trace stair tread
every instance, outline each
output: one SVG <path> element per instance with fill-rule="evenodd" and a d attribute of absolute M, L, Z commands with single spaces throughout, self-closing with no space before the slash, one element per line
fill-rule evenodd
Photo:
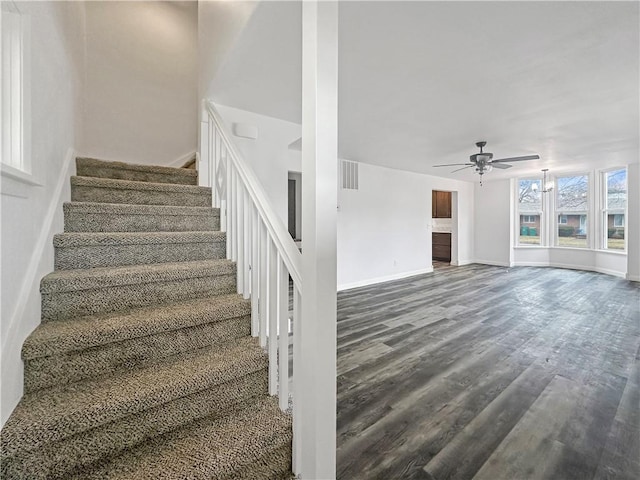
<path fill-rule="evenodd" d="M 219 242 L 226 240 L 226 233 L 219 231 L 190 231 L 168 232 L 158 231 L 156 232 L 67 232 L 54 235 L 53 241 L 54 247 L 63 248 L 67 247 L 94 246 L 135 245 L 146 244 L 175 244 Z"/>
<path fill-rule="evenodd" d="M 62 205 L 65 212 L 73 208 L 77 213 L 98 214 L 116 214 L 139 215 L 166 215 L 183 216 L 187 215 L 196 216 L 211 216 L 216 214 L 219 209 L 210 207 L 182 206 L 158 205 L 132 204 L 104 203 L 96 202 L 66 202 Z"/>
<path fill-rule="evenodd" d="M 165 193 L 175 193 L 211 195 L 211 188 L 202 186 L 181 184 L 161 183 L 108 178 L 102 177 L 77 176 L 71 176 L 71 186 L 79 186 L 105 188 L 124 190 L 153 191 Z"/>
<path fill-rule="evenodd" d="M 68 385 L 60 389 L 44 389 L 24 396 L 3 428 L 2 437 L 2 455 L 13 455 L 20 449 L 33 450 L 43 444 L 83 432 L 134 413 L 143 411 L 230 380 L 265 368 L 268 359 L 253 337 L 246 337 L 238 340 L 234 345 L 207 347 L 175 358 L 171 357 L 153 366 L 119 373 L 107 378 L 90 379 Z"/>
<path fill-rule="evenodd" d="M 250 314 L 251 306 L 250 301 L 243 299 L 241 295 L 230 294 L 184 301 L 160 306 L 144 307 L 121 312 L 81 317 L 42 323 L 30 334 L 23 345 L 22 354 L 23 359 L 27 360 L 77 351 L 89 348 L 186 328 L 208 323 L 218 322 L 228 319 Z"/>
<path fill-rule="evenodd" d="M 206 418 L 146 442 L 115 457 L 106 460 L 72 478 L 85 479 L 100 478 L 119 479 L 203 479 L 259 478 L 251 474 L 253 465 L 262 478 L 272 478 L 283 474 L 282 465 L 290 466 L 291 426 L 291 417 L 279 410 L 275 398 L 266 396 L 232 416 L 214 420 Z M 274 466 L 269 468 L 269 462 Z"/>
<path fill-rule="evenodd" d="M 40 293 L 66 292 L 127 285 L 179 280 L 187 278 L 195 278 L 230 274 L 235 273 L 235 263 L 226 259 L 209 259 L 196 261 L 132 265 L 113 267 L 100 267 L 96 268 L 54 271 L 43 278 L 40 284 Z"/>
<path fill-rule="evenodd" d="M 119 170 L 129 170 L 148 173 L 156 173 L 170 175 L 177 175 L 187 177 L 193 177 L 197 178 L 197 170 L 181 168 L 182 167 L 172 167 L 152 165 L 139 164 L 117 161 L 103 160 L 86 157 L 77 157 L 75 161 L 83 163 L 83 167 L 113 168 Z"/>

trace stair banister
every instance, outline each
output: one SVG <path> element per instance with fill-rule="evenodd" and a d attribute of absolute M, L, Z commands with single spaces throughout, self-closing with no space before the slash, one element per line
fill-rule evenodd
<path fill-rule="evenodd" d="M 231 141 L 227 128 L 212 102 L 207 101 L 205 105 L 209 116 L 215 127 L 216 137 L 220 139 L 222 147 L 227 153 L 226 158 L 221 151 L 218 158 L 223 158 L 231 162 L 234 168 L 238 178 L 242 183 L 258 211 L 260 218 L 264 223 L 272 240 L 276 245 L 278 251 L 282 256 L 291 277 L 302 295 L 301 254 L 280 218 L 275 211 L 255 174 Z M 209 174 L 216 174 L 210 169 Z"/>
<path fill-rule="evenodd" d="M 269 359 L 269 393 L 278 397 L 281 410 L 289 410 L 289 344 L 290 318 L 293 331 L 294 366 L 301 355 L 298 338 L 301 318 L 302 278 L 301 274 L 302 258 L 299 250 L 282 221 L 275 211 L 255 173 L 236 148 L 222 118 L 212 102 L 205 100 L 199 169 L 207 185 L 212 187 L 215 206 L 220 208 L 221 229 L 227 233 L 227 257 L 237 263 L 237 292 L 251 299 L 251 333 L 267 351 Z M 293 410 L 293 429 L 294 473 L 300 473 L 296 455 L 301 423 Z M 294 312 L 289 311 L 289 278 L 293 281 L 292 303 Z M 296 379 L 294 375 L 292 393 L 296 390 Z"/>

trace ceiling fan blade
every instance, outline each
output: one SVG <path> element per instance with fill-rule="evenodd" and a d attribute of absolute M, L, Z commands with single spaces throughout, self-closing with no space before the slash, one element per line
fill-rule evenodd
<path fill-rule="evenodd" d="M 450 173 L 453 173 L 458 172 L 458 171 L 473 167 L 475 165 L 471 164 L 466 166 L 465 166 L 461 168 L 455 170 Z"/>
<path fill-rule="evenodd" d="M 501 169 L 507 169 L 512 167 L 512 165 L 511 165 L 500 163 L 494 165 L 494 163 L 492 162 L 488 165 L 491 165 L 496 168 Z"/>
<path fill-rule="evenodd" d="M 522 161 L 540 159 L 539 155 L 528 155 L 530 156 L 525 156 L 515 157 L 505 158 L 494 160 L 490 163 L 505 162 L 509 162 Z"/>
<path fill-rule="evenodd" d="M 458 163 L 454 164 L 449 164 L 433 165 L 433 167 L 437 167 L 454 166 L 461 166 L 463 165 L 468 166 L 472 166 L 475 164 L 469 163 Z"/>

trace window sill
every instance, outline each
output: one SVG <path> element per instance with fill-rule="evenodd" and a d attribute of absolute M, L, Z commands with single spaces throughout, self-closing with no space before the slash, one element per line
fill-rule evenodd
<path fill-rule="evenodd" d="M 552 249 L 564 250 L 581 251 L 586 251 L 598 253 L 602 253 L 623 256 L 627 256 L 627 251 L 614 250 L 606 249 L 597 249 L 582 247 L 574 247 L 552 246 L 528 245 L 519 245 L 512 247 L 517 250 L 521 250 Z"/>
<path fill-rule="evenodd" d="M 35 180 L 35 177 L 31 174 L 5 164 L 0 164 L 0 173 L 3 178 L 8 178 L 17 182 L 27 185 L 31 186 L 42 187 L 43 185 Z"/>

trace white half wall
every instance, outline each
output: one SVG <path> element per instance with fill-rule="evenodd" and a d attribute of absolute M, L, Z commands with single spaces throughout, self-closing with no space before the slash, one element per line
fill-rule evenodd
<path fill-rule="evenodd" d="M 454 192 L 452 228 L 452 263 L 461 265 L 470 263 L 473 256 L 473 183 L 459 181 L 359 163 L 359 190 L 339 189 L 338 236 L 338 289 L 342 290 L 424 273 L 432 272 L 431 206 L 432 190 L 440 190 Z"/>
<path fill-rule="evenodd" d="M 0 322 L 1 352 L 1 424 L 5 422 L 23 393 L 23 366 L 20 354 L 22 344 L 28 335 L 40 322 L 40 304 L 39 283 L 41 278 L 53 269 L 52 235 L 63 230 L 62 202 L 70 198 L 69 176 L 75 171 L 73 152 L 79 141 L 78 131 L 81 123 L 83 75 L 84 7 L 81 2 L 16 2 L 17 6 L 31 24 L 31 56 L 24 60 L 30 64 L 32 112 L 29 116 L 32 134 L 26 150 L 30 151 L 33 179 L 39 186 L 30 185 L 3 175 L 0 192 L 1 227 Z"/>
<path fill-rule="evenodd" d="M 86 2 L 86 100 L 84 120 L 84 140 L 81 153 L 88 156 L 137 163 L 168 165 L 196 151 L 198 116 L 197 84 L 198 80 L 197 33 L 198 24 L 197 19 L 198 7 L 196 2 L 177 2 L 147 1 L 143 2 L 105 1 L 99 2 Z"/>

